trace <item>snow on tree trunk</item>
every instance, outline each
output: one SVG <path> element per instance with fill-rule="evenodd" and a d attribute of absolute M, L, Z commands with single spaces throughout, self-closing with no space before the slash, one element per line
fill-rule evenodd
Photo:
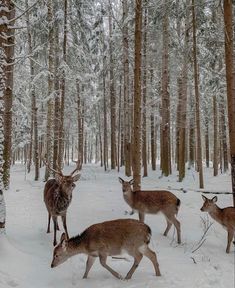
<path fill-rule="evenodd" d="M 13 93 L 13 76 L 14 68 L 13 64 L 14 60 L 15 34 L 15 29 L 11 29 L 10 27 L 7 27 L 6 34 L 7 36 L 5 44 L 6 44 L 5 49 L 6 63 L 5 70 L 6 82 L 5 80 L 4 103 L 4 149 L 3 156 L 4 160 L 3 169 L 3 184 L 5 189 L 9 189 L 10 181 L 10 172 L 12 149 L 12 115 Z M 15 21 L 11 21 L 15 18 L 15 9 L 14 5 L 12 1 L 8 1 L 8 10 L 9 8 L 8 18 L 11 22 L 11 27 L 14 26 Z"/>
<path fill-rule="evenodd" d="M 8 21 L 7 17 L 8 11 L 9 11 L 7 6 L 8 2 L 9 1 L 2 1 L 1 5 L 0 16 L 0 71 L 0 234 L 5 232 L 5 228 L 6 210 L 3 192 L 3 167 L 4 161 L 3 157 L 4 145 L 4 129 L 3 125 L 4 109 L 4 94 L 6 86 L 4 85 L 6 85 L 5 80 L 6 82 L 5 69 L 6 56 L 5 53 L 5 44 L 6 38 L 3 36 L 7 35 L 7 27 Z"/>

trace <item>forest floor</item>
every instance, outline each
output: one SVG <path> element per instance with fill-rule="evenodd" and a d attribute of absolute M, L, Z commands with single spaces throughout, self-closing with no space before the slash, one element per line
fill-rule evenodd
<path fill-rule="evenodd" d="M 0 288 L 7 287 L 38 288 L 59 288 L 82 287 L 97 288 L 101 287 L 140 288 L 189 288 L 233 288 L 235 283 L 234 266 L 235 257 L 234 245 L 230 254 L 225 253 L 227 237 L 226 231 L 217 223 L 213 223 L 203 239 L 204 243 L 199 248 L 205 228 L 213 221 L 207 214 L 200 211 L 202 204 L 201 193 L 193 191 L 198 189 L 198 174 L 191 170 L 187 170 L 187 176 L 182 183 L 177 182 L 176 172 L 168 178 L 160 177 L 159 169 L 155 172 L 150 171 L 150 176 L 142 179 L 142 188 L 157 189 L 166 188 L 171 190 L 175 195 L 181 199 L 181 205 L 178 216 L 181 223 L 182 237 L 182 245 L 176 244 L 176 232 L 172 227 L 167 238 L 162 235 L 166 225 L 163 215 L 146 215 L 146 223 L 152 228 L 152 238 L 150 246 L 157 254 L 162 276 L 156 278 L 151 262 L 144 257 L 131 280 L 125 281 L 116 279 L 96 261 L 89 274 L 89 279 L 82 279 L 85 268 L 86 256 L 82 255 L 75 256 L 56 268 L 52 269 L 50 267 L 53 252 L 52 233 L 46 234 L 47 220 L 47 212 L 43 200 L 43 180 L 37 182 L 33 181 L 33 174 L 25 175 L 24 167 L 19 164 L 12 167 L 11 182 L 11 189 L 5 192 L 5 198 L 7 210 L 6 237 L 0 237 Z M 84 165 L 81 177 L 73 193 L 73 200 L 68 211 L 67 223 L 70 235 L 76 235 L 92 224 L 108 220 L 120 218 L 137 218 L 137 214 L 130 216 L 125 212 L 131 210 L 123 200 L 121 186 L 118 180 L 118 176 L 125 178 L 123 171 L 119 173 L 112 171 L 105 172 L 98 165 Z M 222 192 L 231 191 L 231 175 L 225 174 L 214 178 L 212 169 L 205 169 L 204 173 L 205 183 L 205 190 Z M 124 255 L 125 259 L 108 259 L 108 264 L 124 276 L 129 270 L 133 260 L 130 256 Z M 232 205 L 232 195 L 218 195 L 218 206 L 223 207 Z M 71 171 L 72 167 L 66 167 L 65 171 Z M 180 191 L 181 187 L 188 192 Z M 210 198 L 214 195 L 205 195 Z"/>

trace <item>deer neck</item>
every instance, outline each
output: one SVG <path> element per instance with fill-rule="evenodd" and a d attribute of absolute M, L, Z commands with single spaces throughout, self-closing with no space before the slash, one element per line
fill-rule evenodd
<path fill-rule="evenodd" d="M 134 202 L 133 192 L 131 188 L 130 189 L 124 192 L 123 195 L 123 196 L 125 200 L 128 204 L 128 205 L 132 207 Z"/>
<path fill-rule="evenodd" d="M 68 253 L 70 256 L 70 257 L 75 255 L 77 254 L 86 253 L 86 251 L 83 241 L 79 239 L 78 235 L 77 237 L 70 238 L 68 244 Z"/>
<path fill-rule="evenodd" d="M 222 218 L 223 210 L 220 208 L 215 204 L 214 208 L 209 213 L 211 217 L 215 220 L 220 223 L 222 223 Z"/>

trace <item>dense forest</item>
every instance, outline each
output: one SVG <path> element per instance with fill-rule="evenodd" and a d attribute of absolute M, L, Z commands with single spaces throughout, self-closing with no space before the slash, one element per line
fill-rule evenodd
<path fill-rule="evenodd" d="M 13 287 L 32 288 L 84 288 L 115 288 L 172 287 L 231 288 L 234 281 L 235 192 L 235 0 L 0 0 L 0 288 Z M 100 262 L 87 277 L 97 257 Z"/>
<path fill-rule="evenodd" d="M 9 188 L 11 177 L 11 167 L 19 162 L 25 165 L 27 172 L 34 171 L 34 181 L 41 179 L 46 180 L 55 173 L 47 167 L 44 174 L 39 170 L 46 162 L 54 169 L 61 169 L 75 160 L 83 164 L 98 163 L 106 170 L 124 168 L 126 176 L 134 175 L 134 190 L 140 189 L 142 176 L 147 177 L 150 170 L 157 170 L 156 163 L 160 163 L 162 177 L 167 177 L 175 168 L 178 172 L 178 181 L 182 182 L 188 170 L 195 169 L 199 176 L 199 188 L 204 188 L 203 167 L 213 167 L 213 176 L 226 172 L 231 168 L 232 182 L 232 191 L 235 192 L 235 110 L 234 21 L 233 16 L 235 7 L 231 0 L 217 1 L 172 0 L 168 1 L 138 0 L 134 1 L 90 0 L 83 1 L 73 0 L 1 0 L 0 18 L 0 139 L 1 227 L 4 228 L 5 218 L 3 192 Z"/>

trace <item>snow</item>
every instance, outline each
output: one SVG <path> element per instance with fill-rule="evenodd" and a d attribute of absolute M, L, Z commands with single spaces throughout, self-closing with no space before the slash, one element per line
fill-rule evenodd
<path fill-rule="evenodd" d="M 142 187 L 150 189 L 168 188 L 169 186 L 179 190 L 170 190 L 182 200 L 178 218 L 181 223 L 182 237 L 183 243 L 179 246 L 176 242 L 176 233 L 172 227 L 167 238 L 162 235 L 165 228 L 165 218 L 161 215 L 146 215 L 146 223 L 152 228 L 152 238 L 150 246 L 157 254 L 162 276 L 156 278 L 151 262 L 144 257 L 131 280 L 125 281 L 116 279 L 106 270 L 102 267 L 97 259 L 89 274 L 88 279 L 82 279 L 85 269 L 86 255 L 77 255 L 55 269 L 50 268 L 53 250 L 53 234 L 46 234 L 47 222 L 47 212 L 43 200 L 43 188 L 45 184 L 42 180 L 38 182 L 33 181 L 33 174 L 25 175 L 25 169 L 22 165 L 18 164 L 12 168 L 11 181 L 11 189 L 5 192 L 5 198 L 7 210 L 6 229 L 6 237 L 0 237 L 0 288 L 11 287 L 34 288 L 86 287 L 93 288 L 105 287 L 142 288 L 167 288 L 171 287 L 178 288 L 187 287 L 194 288 L 234 288 L 234 245 L 230 254 L 225 253 L 227 237 L 226 231 L 217 223 L 213 223 L 206 236 L 206 240 L 201 247 L 192 253 L 193 249 L 197 248 L 204 231 L 202 217 L 206 225 L 214 221 L 207 214 L 200 211 L 202 204 L 201 193 L 192 191 L 198 189 L 198 175 L 192 170 L 187 171 L 187 177 L 183 183 L 177 182 L 176 173 L 167 178 L 159 178 L 160 171 L 150 173 L 149 177 L 143 178 Z M 70 236 L 76 235 L 92 224 L 103 221 L 119 218 L 137 218 L 137 214 L 129 215 L 124 211 L 132 211 L 123 199 L 118 176 L 127 179 L 122 172 L 118 174 L 116 171 L 105 172 L 98 165 L 84 165 L 82 175 L 73 193 L 73 199 L 68 211 L 67 223 Z M 205 190 L 222 191 L 231 191 L 231 176 L 227 174 L 214 177 L 211 169 L 205 169 Z M 129 270 L 133 260 L 127 255 L 123 255 L 124 259 L 108 259 L 108 264 L 124 276 Z M 223 207 L 232 205 L 232 195 L 218 195 L 218 206 Z M 66 172 L 71 171 L 73 167 L 65 167 Z M 62 225 L 59 221 L 61 229 L 57 238 L 59 238 L 62 231 Z M 188 193 L 183 193 L 180 188 L 186 189 Z"/>

